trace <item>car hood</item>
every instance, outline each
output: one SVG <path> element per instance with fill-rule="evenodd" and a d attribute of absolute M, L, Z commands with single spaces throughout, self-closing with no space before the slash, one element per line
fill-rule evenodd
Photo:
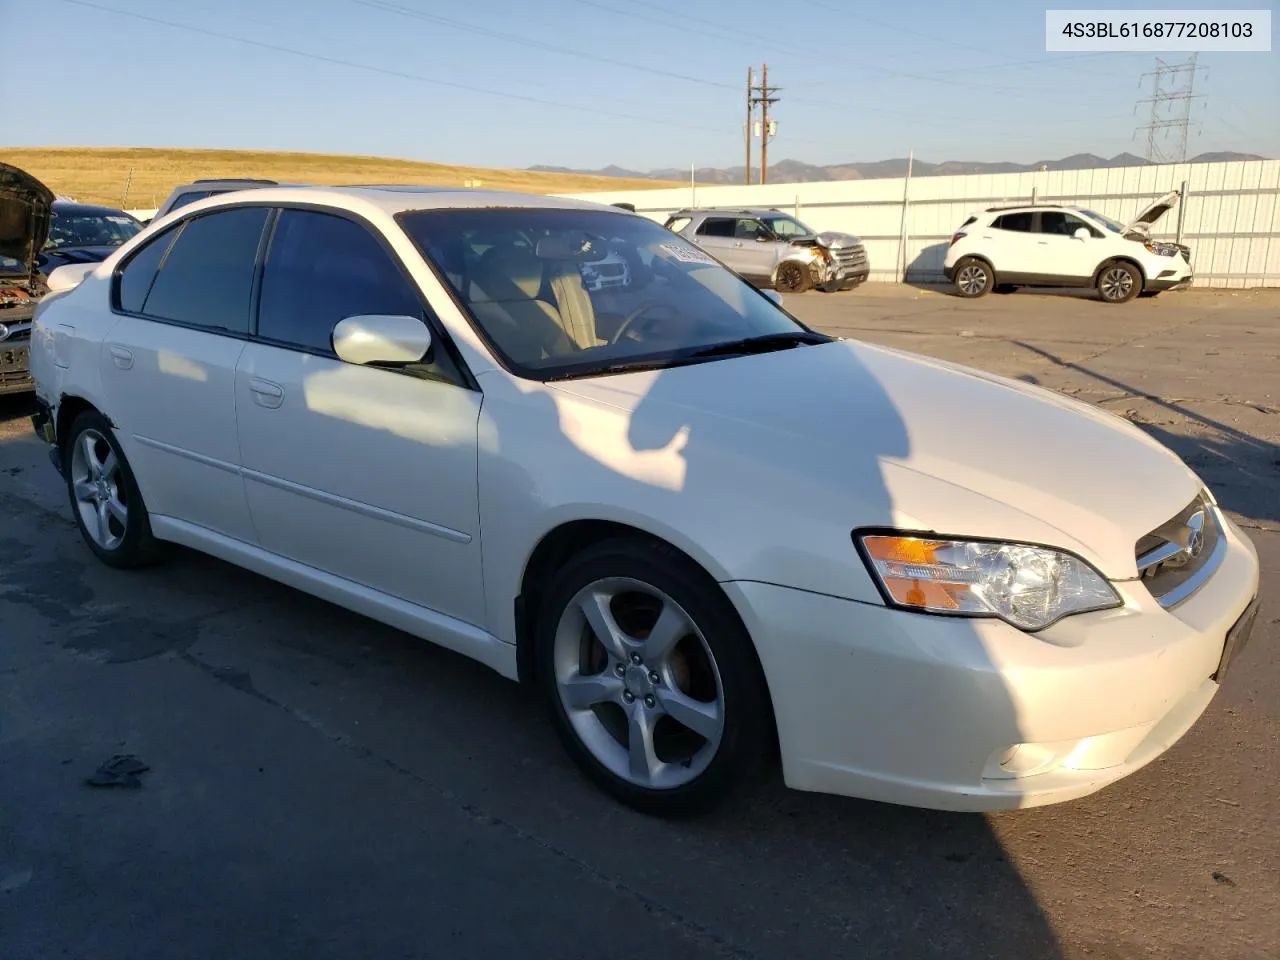
<path fill-rule="evenodd" d="M 48 248 L 41 251 L 37 258 L 38 267 L 46 275 L 58 267 L 68 264 L 96 263 L 104 260 L 118 249 L 122 244 L 112 244 L 110 245 L 83 245 Z"/>
<path fill-rule="evenodd" d="M 824 231 L 819 233 L 793 238 L 791 244 L 801 246 L 809 246 L 815 244 L 831 249 L 835 249 L 859 245 L 862 241 L 858 236 L 836 231 Z"/>
<path fill-rule="evenodd" d="M 760 476 L 785 471 L 791 488 L 781 495 L 808 497 L 816 509 L 841 511 L 831 521 L 855 526 L 888 525 L 949 535 L 1044 543 L 1079 553 L 1114 580 L 1136 576 L 1135 542 L 1183 509 L 1203 488 L 1197 476 L 1171 452 L 1125 420 L 1047 390 L 913 354 L 848 340 L 661 370 L 557 382 L 554 389 L 582 400 L 627 411 L 633 435 L 642 424 L 663 435 L 684 430 L 689 458 L 700 442 L 703 463 L 727 465 L 715 480 L 728 493 L 745 484 L 764 481 L 743 473 L 744 465 L 758 464 Z M 883 486 L 869 497 L 863 487 Z"/>
<path fill-rule="evenodd" d="M 25 267 L 25 272 L 17 276 L 33 283 L 36 274 L 35 253 L 40 250 L 48 235 L 51 207 L 55 196 L 45 185 L 25 171 L 11 165 L 0 163 L 0 256 L 17 261 Z"/>
<path fill-rule="evenodd" d="M 1179 191 L 1175 190 L 1168 193 L 1147 207 L 1125 227 L 1125 232 L 1137 232 L 1145 235 L 1149 233 L 1151 227 L 1179 202 L 1180 195 Z"/>

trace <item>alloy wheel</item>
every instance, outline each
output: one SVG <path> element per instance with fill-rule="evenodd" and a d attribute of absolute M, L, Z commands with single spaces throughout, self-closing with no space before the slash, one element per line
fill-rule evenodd
<path fill-rule="evenodd" d="M 563 611 L 553 637 L 553 663 L 557 694 L 577 738 L 601 765 L 623 780 L 645 789 L 662 790 L 677 788 L 697 778 L 714 760 L 724 733 L 724 694 L 719 669 L 705 637 L 686 611 L 668 595 L 649 584 L 628 577 L 595 580 L 577 593 Z"/>
<path fill-rule="evenodd" d="M 128 523 L 128 509 L 126 487 L 118 458 L 106 437 L 97 430 L 91 428 L 83 431 L 76 440 L 72 452 L 70 467 L 70 477 L 77 507 L 84 529 L 98 547 L 107 551 L 117 550 L 124 541 Z"/>

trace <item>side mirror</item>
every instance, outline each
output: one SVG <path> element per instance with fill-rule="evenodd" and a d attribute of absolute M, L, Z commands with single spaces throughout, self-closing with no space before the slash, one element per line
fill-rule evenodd
<path fill-rule="evenodd" d="M 1079 240 L 1086 240 L 1090 239 L 1091 235 L 1090 231 L 1084 227 L 1078 227 L 1073 234 L 1073 238 Z"/>
<path fill-rule="evenodd" d="M 100 265 L 96 262 L 88 263 L 67 264 L 56 268 L 46 277 L 46 285 L 50 294 L 71 289 L 77 286 Z"/>
<path fill-rule="evenodd" d="M 771 300 L 777 306 L 781 307 L 783 303 L 783 296 L 775 290 L 770 289 L 763 291 L 765 297 Z"/>
<path fill-rule="evenodd" d="M 343 319 L 335 325 L 332 335 L 334 349 L 339 358 L 347 362 L 360 365 L 381 364 L 406 364 L 422 361 L 432 345 L 431 335 L 426 325 L 419 319 L 407 316 L 391 315 L 359 315 Z"/>

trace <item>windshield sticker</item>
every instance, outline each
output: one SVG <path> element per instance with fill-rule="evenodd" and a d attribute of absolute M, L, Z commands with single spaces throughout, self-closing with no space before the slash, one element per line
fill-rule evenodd
<path fill-rule="evenodd" d="M 662 243 L 659 248 L 667 253 L 680 262 L 693 264 L 714 265 L 715 261 L 708 255 L 696 247 L 672 243 Z"/>
<path fill-rule="evenodd" d="M 119 216 L 109 215 L 105 219 L 109 222 L 119 224 L 123 224 L 127 225 L 133 222 L 128 218 Z"/>

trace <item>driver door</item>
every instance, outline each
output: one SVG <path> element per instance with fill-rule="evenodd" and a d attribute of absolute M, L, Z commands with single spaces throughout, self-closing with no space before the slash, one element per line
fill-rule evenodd
<path fill-rule="evenodd" d="M 394 369 L 347 364 L 332 349 L 332 329 L 341 318 L 360 314 L 416 315 L 432 326 L 422 296 L 380 237 L 366 225 L 331 212 L 285 209 L 279 213 L 263 270 L 256 333 L 239 360 L 235 384 L 239 442 L 248 507 L 262 547 L 284 558 L 475 625 L 485 624 L 477 498 L 477 428 L 482 394 L 467 387 L 443 347 L 436 324 L 427 362 Z"/>
<path fill-rule="evenodd" d="M 1102 255 L 1099 250 L 1100 231 L 1092 228 L 1080 218 L 1066 211 L 1044 210 L 1038 213 L 1035 227 L 1036 243 L 1034 248 L 1035 262 L 1032 272 L 1044 278 L 1058 281 L 1066 285 L 1080 285 L 1089 283 Z M 1083 227 L 1090 235 L 1084 239 L 1077 238 L 1074 233 Z"/>

